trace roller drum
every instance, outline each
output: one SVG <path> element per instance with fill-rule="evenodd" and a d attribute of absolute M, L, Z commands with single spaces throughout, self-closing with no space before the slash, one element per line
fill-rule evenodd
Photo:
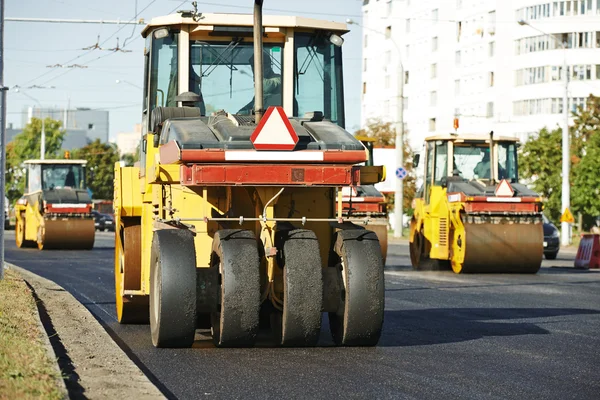
<path fill-rule="evenodd" d="M 529 221 L 525 223 L 508 219 L 497 221 L 483 222 L 479 221 L 463 222 L 466 235 L 464 239 L 465 257 L 461 272 L 472 273 L 488 272 L 503 273 L 536 273 L 541 266 L 543 254 L 543 226 L 541 221 Z"/>
<path fill-rule="evenodd" d="M 93 248 L 95 236 L 95 227 L 93 219 L 73 218 L 58 218 L 54 219 L 45 219 L 40 229 L 38 240 L 38 247 L 41 249 L 89 249 Z"/>

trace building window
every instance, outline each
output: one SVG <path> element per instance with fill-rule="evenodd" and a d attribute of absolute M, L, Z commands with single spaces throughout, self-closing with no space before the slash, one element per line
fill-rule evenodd
<path fill-rule="evenodd" d="M 437 76 L 437 64 L 431 64 L 430 72 L 431 78 L 431 79 L 435 79 Z"/>
<path fill-rule="evenodd" d="M 494 104 L 493 102 L 489 102 L 487 103 L 486 112 L 486 117 L 490 118 L 494 116 Z"/>
<path fill-rule="evenodd" d="M 600 65 L 596 65 L 596 79 L 599 79 L 600 81 Z"/>
<path fill-rule="evenodd" d="M 490 42 L 488 45 L 488 53 L 489 57 L 494 57 L 495 51 L 495 42 Z"/>
<path fill-rule="evenodd" d="M 88 130 L 90 130 L 94 129 L 94 125 L 95 124 L 91 123 L 89 124 L 88 125 Z"/>
<path fill-rule="evenodd" d="M 434 132 L 436 129 L 436 118 L 430 118 L 429 121 L 429 130 L 430 132 Z"/>
<path fill-rule="evenodd" d="M 434 9 L 433 11 L 432 9 L 432 20 L 435 22 L 433 23 L 437 23 L 438 19 L 438 9 Z"/>
<path fill-rule="evenodd" d="M 409 71 L 405 71 L 404 76 L 404 83 L 407 84 L 409 83 Z"/>
<path fill-rule="evenodd" d="M 365 94 L 366 94 L 367 88 L 367 83 L 365 82 L 363 82 L 363 86 L 362 93 Z"/>
<path fill-rule="evenodd" d="M 461 41 L 460 40 L 462 29 L 462 22 L 460 21 L 458 21 L 456 27 L 457 41 Z"/>
<path fill-rule="evenodd" d="M 430 106 L 436 106 L 437 104 L 437 92 L 435 91 L 431 91 L 430 94 Z"/>
<path fill-rule="evenodd" d="M 488 83 L 489 87 L 493 87 L 494 85 L 494 72 L 492 71 L 491 70 L 488 74 Z"/>
<path fill-rule="evenodd" d="M 387 26 L 385 30 L 385 35 L 386 39 L 390 39 L 392 34 L 392 28 L 391 26 Z"/>
<path fill-rule="evenodd" d="M 455 95 L 459 95 L 460 93 L 460 80 L 455 80 L 454 88 L 455 90 Z"/>
<path fill-rule="evenodd" d="M 364 35 L 364 48 L 367 48 L 368 44 L 368 35 Z"/>
<path fill-rule="evenodd" d="M 461 54 L 460 50 L 455 52 L 455 64 L 458 65 L 461 63 Z"/>
<path fill-rule="evenodd" d="M 438 37 L 433 37 L 432 40 L 432 46 L 431 50 L 432 52 L 436 52 L 438 49 Z"/>

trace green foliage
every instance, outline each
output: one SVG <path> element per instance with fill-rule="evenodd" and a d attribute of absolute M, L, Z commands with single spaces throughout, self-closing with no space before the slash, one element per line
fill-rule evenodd
<path fill-rule="evenodd" d="M 391 122 L 383 122 L 379 120 L 369 120 L 366 129 L 357 130 L 354 135 L 360 139 L 362 137 L 375 138 L 374 147 L 395 147 L 396 132 Z M 407 131 L 404 134 L 404 144 L 403 148 L 404 158 L 404 167 L 409 174 L 404 178 L 403 195 L 403 208 L 405 213 L 410 214 L 412 206 L 412 201 L 416 193 L 416 177 L 412 162 L 414 154 L 409 144 Z M 388 210 L 393 210 L 395 197 L 393 193 L 386 195 L 388 206 Z M 387 174 L 393 174 L 396 172 L 387 170 Z"/>
<path fill-rule="evenodd" d="M 115 163 L 119 161 L 119 153 L 115 144 L 103 143 L 97 138 L 95 141 L 82 148 L 77 150 L 73 150 L 72 155 L 72 159 L 84 159 L 88 161 L 87 167 L 88 175 L 87 186 L 91 189 L 94 199 L 112 199 L 114 188 L 114 169 Z"/>
<path fill-rule="evenodd" d="M 596 216 L 600 216 L 600 98 L 589 95 L 586 110 L 579 108 L 575 116 L 572 132 L 572 170 L 574 177 L 572 182 L 571 200 L 573 212 L 584 214 L 584 229 L 589 229 Z"/>
<path fill-rule="evenodd" d="M 574 122 L 570 129 L 570 158 L 571 210 L 574 214 L 582 213 L 584 222 L 583 230 L 588 229 L 593 223 L 595 217 L 600 215 L 600 98 L 590 95 L 587 101 L 586 109 L 579 107 L 574 114 Z M 562 184 L 562 128 L 551 131 L 544 127 L 535 139 L 529 140 L 522 148 L 519 160 L 520 176 L 531 178 L 533 188 L 545 198 L 545 214 L 556 223 L 559 222 L 562 210 L 561 206 Z"/>
<path fill-rule="evenodd" d="M 6 181 L 5 190 L 10 203 L 12 204 L 23 195 L 25 187 L 25 176 L 22 164 L 25 161 L 31 159 L 39 159 L 40 155 L 42 120 L 37 118 L 32 118 L 31 122 L 25 126 L 22 132 L 15 137 L 11 143 L 7 144 L 6 161 Z M 61 129 L 62 122 L 47 117 L 44 121 L 45 135 L 46 139 L 45 158 L 48 159 L 56 158 L 59 154 L 64 139 L 65 131 Z"/>
<path fill-rule="evenodd" d="M 533 189 L 541 195 L 545 200 L 545 207 L 546 215 L 552 220 L 556 222 L 560 219 L 561 211 L 561 186 L 562 134 L 562 129 L 557 129 L 550 131 L 546 128 L 543 128 L 535 139 L 531 139 L 521 148 L 521 152 L 519 156 L 519 172 L 521 177 L 530 177 L 533 181 Z"/>
<path fill-rule="evenodd" d="M 139 161 L 140 146 L 139 142 L 134 153 L 133 154 L 129 153 L 123 154 L 121 156 L 121 161 L 123 161 L 124 162 L 126 166 L 133 166 L 135 162 Z"/>

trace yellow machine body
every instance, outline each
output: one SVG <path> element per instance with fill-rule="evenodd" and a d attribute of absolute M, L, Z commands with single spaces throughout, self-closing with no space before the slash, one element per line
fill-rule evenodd
<path fill-rule="evenodd" d="M 438 270 L 451 267 L 455 273 L 474 272 L 511 272 L 534 273 L 540 269 L 543 253 L 542 203 L 539 195 L 518 182 L 516 163 L 517 139 L 478 135 L 442 135 L 426 139 L 424 185 L 413 202 L 414 212 L 410 229 L 411 260 L 414 268 L 420 270 Z M 481 167 L 481 155 L 490 152 L 494 155 L 488 169 Z M 487 175 L 481 178 L 476 172 Z"/>
<path fill-rule="evenodd" d="M 86 189 L 85 180 L 85 160 L 59 160 L 29 160 L 25 162 L 27 174 L 26 193 L 17 203 L 15 207 L 16 225 L 15 229 L 16 243 L 18 247 L 37 247 L 41 249 L 91 249 L 94 243 L 95 235 L 95 224 L 91 213 L 92 203 Z"/>
<path fill-rule="evenodd" d="M 139 163 L 134 166 L 115 165 L 115 280 L 117 317 L 120 323 L 149 323 L 153 344 L 158 347 L 188 347 L 193 344 L 196 329 L 209 329 L 215 346 L 252 346 L 260 325 L 270 326 L 276 344 L 287 346 L 314 346 L 318 341 L 323 311 L 329 313 L 332 338 L 339 345 L 375 345 L 379 339 L 383 322 L 384 280 L 382 252 L 377 235 L 366 227 L 354 225 L 343 215 L 342 188 L 379 182 L 385 176 L 383 167 L 359 166 L 368 159 L 364 146 L 344 129 L 341 36 L 347 32 L 345 24 L 294 17 L 264 16 L 263 27 L 257 28 L 252 15 L 184 13 L 155 18 L 141 33 L 146 39 L 143 121 Z M 264 71 L 264 110 L 254 103 L 252 93 L 254 71 Z M 263 47 L 252 39 L 253 30 L 264 30 Z"/>

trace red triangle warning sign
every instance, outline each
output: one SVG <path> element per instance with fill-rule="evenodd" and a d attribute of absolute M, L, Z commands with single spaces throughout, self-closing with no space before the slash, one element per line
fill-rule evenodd
<path fill-rule="evenodd" d="M 255 149 L 260 150 L 293 150 L 299 139 L 282 107 L 276 106 L 270 106 L 267 110 L 256 129 L 253 133 L 250 139 L 253 144 Z"/>
<path fill-rule="evenodd" d="M 506 179 L 503 179 L 496 188 L 495 192 L 495 196 L 500 197 L 513 197 L 514 195 L 514 190 L 510 184 Z"/>

